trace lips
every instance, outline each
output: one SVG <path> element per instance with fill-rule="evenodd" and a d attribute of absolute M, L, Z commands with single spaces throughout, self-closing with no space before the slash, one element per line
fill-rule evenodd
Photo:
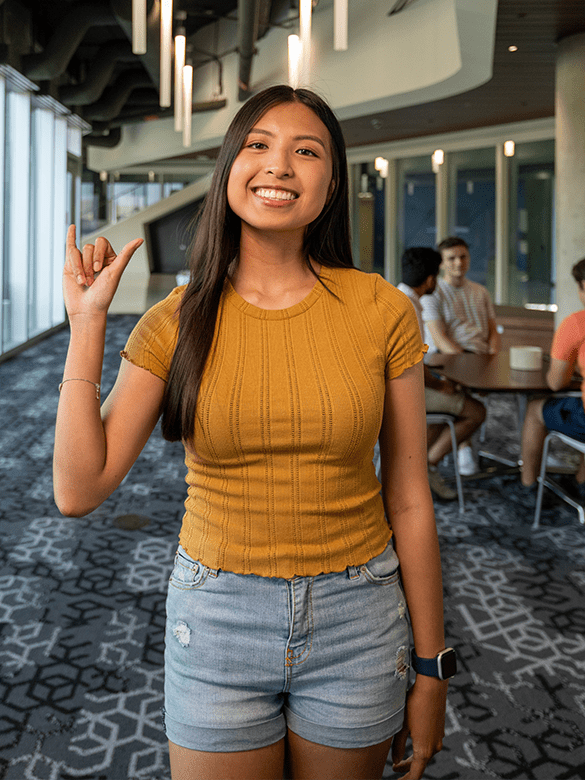
<path fill-rule="evenodd" d="M 262 188 L 256 188 L 253 193 L 259 197 L 269 200 L 290 201 L 297 199 L 298 195 L 291 191 L 282 189 Z"/>

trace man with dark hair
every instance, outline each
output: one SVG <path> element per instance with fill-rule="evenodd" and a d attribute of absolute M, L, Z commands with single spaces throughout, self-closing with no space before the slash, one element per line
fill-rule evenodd
<path fill-rule="evenodd" d="M 558 431 L 585 443 L 585 379 L 581 386 L 581 397 L 550 397 L 546 399 L 535 399 L 528 404 L 522 435 L 522 485 L 527 499 L 534 498 L 537 478 L 540 468 L 544 440 L 549 431 Z M 573 266 L 572 274 L 578 286 L 578 296 L 584 308 L 566 317 L 555 331 L 550 354 L 550 363 L 546 378 L 549 388 L 555 392 L 565 389 L 571 382 L 575 368 L 585 378 L 585 257 Z M 582 457 L 572 487 L 581 500 L 585 497 L 585 465 Z"/>
<path fill-rule="evenodd" d="M 500 338 L 496 326 L 494 307 L 487 288 L 466 278 L 470 263 L 469 246 L 463 239 L 456 236 L 451 236 L 444 239 L 438 246 L 442 261 L 441 265 L 442 275 L 433 294 L 426 297 L 423 303 L 423 318 L 425 325 L 425 339 L 433 350 L 449 354 L 460 353 L 466 351 L 494 354 L 500 350 Z M 467 475 L 473 474 L 477 469 L 471 446 L 464 443 L 459 449 L 459 467 L 462 474 Z"/>
<path fill-rule="evenodd" d="M 457 441 L 467 440 L 485 419 L 485 407 L 478 401 L 457 390 L 451 381 L 437 376 L 425 365 L 424 370 L 426 411 L 447 413 L 455 415 L 455 428 Z M 421 297 L 432 293 L 435 288 L 442 258 L 433 248 L 423 247 L 413 247 L 406 250 L 402 257 L 402 281 L 397 287 L 407 295 L 412 302 L 418 317 L 421 333 L 424 333 L 422 313 Z M 437 468 L 438 463 L 451 449 L 451 441 L 449 429 L 445 426 L 428 426 L 428 456 L 429 480 L 431 488 L 438 497 L 450 500 L 457 497 L 457 493 L 444 482 Z"/>

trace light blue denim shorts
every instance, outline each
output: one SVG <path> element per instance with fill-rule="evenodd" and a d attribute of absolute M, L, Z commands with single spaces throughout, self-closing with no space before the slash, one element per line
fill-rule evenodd
<path fill-rule="evenodd" d="M 309 741 L 337 748 L 359 748 L 381 743 L 401 729 L 409 672 L 409 632 L 406 605 L 398 574 L 398 561 L 391 542 L 385 550 L 366 564 L 335 573 L 286 579 L 236 574 L 203 566 L 178 548 L 168 590 L 165 659 L 165 726 L 167 737 L 175 744 L 191 749 L 214 752 L 231 752 L 261 748 L 279 741 L 289 729 Z"/>

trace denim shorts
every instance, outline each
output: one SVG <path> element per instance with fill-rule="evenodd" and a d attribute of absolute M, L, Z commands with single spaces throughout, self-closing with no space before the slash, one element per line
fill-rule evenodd
<path fill-rule="evenodd" d="M 287 729 L 312 742 L 338 748 L 359 748 L 381 743 L 401 729 L 410 663 L 408 615 L 397 568 L 398 561 L 391 542 L 385 550 L 366 564 L 349 567 L 342 572 L 287 579 L 236 574 L 203 566 L 189 557 L 180 546 L 177 552 L 168 590 L 165 659 L 165 731 L 170 741 L 185 748 L 213 752 L 228 752 L 250 750 L 273 744 L 285 736 Z"/>
<path fill-rule="evenodd" d="M 545 401 L 542 412 L 544 422 L 548 430 L 560 432 L 585 443 L 585 411 L 581 397 L 565 396 L 567 397 L 550 398 Z"/>

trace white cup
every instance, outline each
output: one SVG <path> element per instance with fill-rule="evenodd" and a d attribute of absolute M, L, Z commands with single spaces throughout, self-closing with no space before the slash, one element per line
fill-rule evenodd
<path fill-rule="evenodd" d="M 510 348 L 510 368 L 516 370 L 540 370 L 542 366 L 542 356 L 543 352 L 541 347 L 533 346 L 515 346 Z"/>

